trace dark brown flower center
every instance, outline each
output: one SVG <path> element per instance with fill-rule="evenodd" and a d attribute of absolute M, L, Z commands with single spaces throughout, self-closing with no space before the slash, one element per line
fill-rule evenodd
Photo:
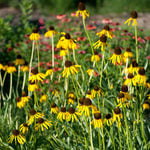
<path fill-rule="evenodd" d="M 121 87 L 121 91 L 124 92 L 128 92 L 128 86 L 126 85 L 124 85 Z"/>
<path fill-rule="evenodd" d="M 13 130 L 13 134 L 14 136 L 18 136 L 19 134 L 19 130 Z"/>
<path fill-rule="evenodd" d="M 30 115 L 35 115 L 37 112 L 33 109 L 30 111 Z"/>
<path fill-rule="evenodd" d="M 44 121 L 44 119 L 42 118 L 38 118 L 38 119 L 37 123 L 42 124 Z"/>
<path fill-rule="evenodd" d="M 24 66 L 28 66 L 28 62 L 26 60 Z"/>
<path fill-rule="evenodd" d="M 138 72 L 140 75 L 145 75 L 145 69 L 144 68 L 140 68 Z"/>
<path fill-rule="evenodd" d="M 70 114 L 74 114 L 75 113 L 75 109 L 72 107 L 71 106 L 68 110 L 68 111 Z"/>
<path fill-rule="evenodd" d="M 95 120 L 96 118 L 97 120 L 102 118 L 101 113 L 95 113 L 94 116 Z"/>
<path fill-rule="evenodd" d="M 97 55 L 98 55 L 98 53 L 95 49 L 94 54 Z"/>
<path fill-rule="evenodd" d="M 17 97 L 16 100 L 18 102 L 22 101 L 21 100 L 20 97 Z"/>
<path fill-rule="evenodd" d="M 104 30 L 110 31 L 110 29 L 109 25 L 105 25 L 103 29 L 106 29 Z"/>
<path fill-rule="evenodd" d="M 93 103 L 92 102 L 89 98 L 85 98 L 83 102 L 83 105 L 88 106 L 89 106 Z"/>
<path fill-rule="evenodd" d="M 104 43 L 106 43 L 107 39 L 107 36 L 103 35 L 100 37 L 100 41 Z"/>
<path fill-rule="evenodd" d="M 111 118 L 111 114 L 106 114 L 106 119 L 110 119 Z"/>
<path fill-rule="evenodd" d="M 8 63 L 9 68 L 10 66 L 14 66 L 15 65 L 11 62 Z"/>
<path fill-rule="evenodd" d="M 69 33 L 66 33 L 65 36 L 66 39 L 71 39 L 71 37 Z"/>
<path fill-rule="evenodd" d="M 119 99 L 124 98 L 124 94 L 123 93 L 119 93 L 118 96 Z"/>
<path fill-rule="evenodd" d="M 115 113 L 116 114 L 120 114 L 121 112 L 121 111 L 117 106 L 117 109 L 116 107 L 114 111 Z"/>
<path fill-rule="evenodd" d="M 38 74 L 38 69 L 34 68 L 36 69 L 34 69 L 30 72 L 33 72 L 31 73 L 35 75 Z"/>
<path fill-rule="evenodd" d="M 50 30 L 54 30 L 54 26 L 50 26 L 49 29 Z"/>
<path fill-rule="evenodd" d="M 128 48 L 126 48 L 126 52 L 131 52 L 131 50 L 128 46 Z"/>
<path fill-rule="evenodd" d="M 61 112 L 66 112 L 66 108 L 65 107 L 61 107 L 61 111 L 60 109 Z"/>
<path fill-rule="evenodd" d="M 114 52 L 116 55 L 120 55 L 121 54 L 121 50 L 120 47 L 116 47 Z"/>
<path fill-rule="evenodd" d="M 82 11 L 86 9 L 85 5 L 81 2 L 78 4 L 78 9 Z"/>
<path fill-rule="evenodd" d="M 136 11 L 132 11 L 130 14 L 130 16 L 134 19 L 138 18 L 138 15 Z"/>
<path fill-rule="evenodd" d="M 39 31 L 37 28 L 33 29 L 32 33 L 33 32 L 34 33 L 38 33 Z"/>
<path fill-rule="evenodd" d="M 29 81 L 30 86 L 31 85 L 34 85 L 35 83 L 35 81 Z"/>
<path fill-rule="evenodd" d="M 21 55 L 17 55 L 17 59 L 22 59 L 22 56 Z"/>
<path fill-rule="evenodd" d="M 91 95 L 91 91 L 89 89 L 87 92 L 88 95 Z"/>
<path fill-rule="evenodd" d="M 23 123 L 24 128 L 25 127 L 28 127 L 28 124 L 27 123 Z"/>
<path fill-rule="evenodd" d="M 95 91 L 99 91 L 99 87 L 97 86 L 95 86 L 94 89 Z"/>
<path fill-rule="evenodd" d="M 52 101 L 51 108 L 55 108 L 57 105 L 53 102 Z"/>
<path fill-rule="evenodd" d="M 128 76 L 129 79 L 131 79 L 135 76 L 131 73 L 129 73 Z"/>
<path fill-rule="evenodd" d="M 23 97 L 27 96 L 25 91 L 22 92 L 22 97 Z"/>
<path fill-rule="evenodd" d="M 136 61 L 137 60 L 132 60 L 132 66 L 134 67 L 138 67 L 138 65 Z"/>
<path fill-rule="evenodd" d="M 79 99 L 79 102 L 82 106 L 83 104 L 84 98 L 83 97 Z"/>
<path fill-rule="evenodd" d="M 71 67 L 72 66 L 72 62 L 68 60 L 66 60 L 65 63 L 65 67 Z"/>

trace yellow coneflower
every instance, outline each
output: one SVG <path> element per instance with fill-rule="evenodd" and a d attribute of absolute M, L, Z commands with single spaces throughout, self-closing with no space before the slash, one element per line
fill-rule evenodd
<path fill-rule="evenodd" d="M 148 80 L 146 82 L 146 87 L 149 88 L 150 88 L 150 84 Z"/>
<path fill-rule="evenodd" d="M 14 63 L 16 64 L 14 65 L 24 65 L 25 62 L 21 55 L 17 55 L 17 57 Z"/>
<path fill-rule="evenodd" d="M 53 71 L 52 67 L 48 67 L 47 71 L 46 72 L 46 76 L 48 76 L 52 75 Z"/>
<path fill-rule="evenodd" d="M 52 91 L 52 95 L 57 96 L 55 97 L 59 97 L 60 93 L 60 90 L 57 88 L 56 88 Z"/>
<path fill-rule="evenodd" d="M 128 27 L 130 25 L 131 21 L 133 21 L 132 26 L 137 26 L 137 21 L 138 15 L 136 11 L 132 11 L 130 14 L 130 18 L 126 21 L 125 22 L 126 25 L 128 22 Z"/>
<path fill-rule="evenodd" d="M 45 34 L 44 36 L 47 38 L 51 38 L 53 36 L 51 35 L 56 35 L 57 32 L 55 31 L 54 26 L 50 26 L 48 30 Z"/>
<path fill-rule="evenodd" d="M 113 122 L 117 121 L 119 123 L 119 127 L 121 127 L 121 120 L 123 117 L 120 109 L 118 107 L 116 108 L 115 109 L 113 113 Z"/>
<path fill-rule="evenodd" d="M 146 110 L 150 109 L 150 101 L 148 100 L 146 100 L 143 104 L 143 109 Z"/>
<path fill-rule="evenodd" d="M 68 54 L 68 50 L 63 48 L 58 49 L 60 50 L 60 56 L 66 56 Z"/>
<path fill-rule="evenodd" d="M 28 132 L 28 127 L 29 127 L 27 123 L 24 123 L 20 125 L 19 130 L 21 133 L 26 134 L 24 133 Z"/>
<path fill-rule="evenodd" d="M 97 113 L 95 112 L 99 112 L 99 109 L 97 107 L 97 105 L 96 107 L 93 103 L 91 107 L 92 109 L 92 114 Z"/>
<path fill-rule="evenodd" d="M 100 56 L 99 56 L 97 51 L 94 51 L 94 55 L 92 55 L 91 60 L 91 62 L 95 62 L 93 61 L 97 62 L 100 61 Z"/>
<path fill-rule="evenodd" d="M 91 90 L 88 90 L 86 94 L 86 98 L 93 99 L 93 96 Z"/>
<path fill-rule="evenodd" d="M 97 94 L 99 97 L 104 94 L 103 93 L 103 92 L 98 86 L 94 86 L 94 89 L 91 91 L 94 98 Z"/>
<path fill-rule="evenodd" d="M 33 120 L 40 118 L 44 116 L 44 114 L 37 112 L 33 109 L 30 111 L 30 116 L 28 121 L 27 122 L 29 126 L 31 124 L 35 121 Z"/>
<path fill-rule="evenodd" d="M 127 108 L 129 108 L 130 104 L 128 101 L 122 102 L 124 103 L 120 102 L 117 106 L 117 107 L 122 108 L 122 107 Z"/>
<path fill-rule="evenodd" d="M 82 67 L 80 66 L 82 65 L 73 65 L 71 61 L 67 60 L 65 62 L 65 67 L 62 73 L 62 76 L 65 77 L 66 75 L 67 79 L 70 75 L 73 75 L 77 73 L 78 73 L 78 68 Z"/>
<path fill-rule="evenodd" d="M 25 106 L 25 102 L 19 97 L 16 98 L 17 106 L 19 109 L 20 109 L 24 107 Z"/>
<path fill-rule="evenodd" d="M 92 124 L 94 125 L 94 128 L 101 128 L 103 126 L 103 122 L 102 117 L 100 112 L 96 112 L 94 115 L 94 118 L 91 123 Z"/>
<path fill-rule="evenodd" d="M 68 121 L 72 121 L 73 123 L 75 119 L 76 122 L 78 119 L 77 120 L 77 115 L 79 115 L 79 113 L 75 111 L 76 110 L 72 107 L 71 106 L 68 110 L 67 122 Z"/>
<path fill-rule="evenodd" d="M 121 93 L 123 93 L 126 99 L 130 100 L 131 98 L 131 97 L 128 92 L 128 86 L 127 85 L 123 85 L 121 88 L 120 94 Z"/>
<path fill-rule="evenodd" d="M 128 61 L 126 60 L 133 57 L 133 53 L 132 53 L 130 48 L 128 48 L 130 47 L 126 48 L 126 50 L 123 55 L 124 56 L 123 59 L 125 63 Z"/>
<path fill-rule="evenodd" d="M 123 93 L 119 93 L 117 97 L 117 102 L 119 103 L 123 103 L 128 100 L 126 99 L 124 94 Z"/>
<path fill-rule="evenodd" d="M 136 85 L 136 81 L 134 75 L 131 73 L 129 73 L 126 80 L 125 80 L 124 84 L 129 86 L 134 85 L 135 86 Z"/>
<path fill-rule="evenodd" d="M 60 111 L 57 116 L 57 119 L 61 120 L 59 121 L 67 120 L 68 112 L 66 112 L 66 108 L 65 107 L 61 107 Z"/>
<path fill-rule="evenodd" d="M 68 104 L 74 104 L 75 100 L 75 98 L 69 97 L 68 98 Z"/>
<path fill-rule="evenodd" d="M 61 48 L 69 50 L 73 50 L 77 49 L 76 41 L 73 39 L 71 37 L 69 33 L 64 33 L 64 35 L 60 37 L 59 41 L 58 42 L 56 47 L 59 48 Z"/>
<path fill-rule="evenodd" d="M 3 68 L 4 71 L 7 71 L 8 65 L 4 65 Z"/>
<path fill-rule="evenodd" d="M 99 49 L 99 47 L 101 47 L 101 51 L 104 51 L 106 46 L 108 46 L 107 40 L 107 36 L 103 35 L 102 35 L 98 41 L 93 44 L 93 45 L 95 49 Z"/>
<path fill-rule="evenodd" d="M 136 82 L 140 85 L 146 85 L 146 79 L 145 70 L 142 66 L 141 69 L 140 67 L 138 73 L 135 77 Z"/>
<path fill-rule="evenodd" d="M 32 33 L 29 37 L 29 39 L 33 41 L 34 40 L 39 40 L 40 39 L 40 35 L 38 29 L 35 28 L 32 32 Z"/>
<path fill-rule="evenodd" d="M 112 39 L 113 34 L 112 33 L 110 30 L 110 29 L 109 25 L 105 25 L 101 32 L 97 32 L 99 33 L 95 34 L 101 37 L 102 35 L 106 35 L 108 38 Z"/>
<path fill-rule="evenodd" d="M 40 99 L 41 104 L 43 101 L 45 102 L 48 98 L 48 95 L 44 94 L 43 93 Z"/>
<path fill-rule="evenodd" d="M 92 105 L 92 102 L 89 98 L 85 98 L 83 101 L 83 103 L 82 110 L 79 110 L 79 111 L 81 114 L 82 116 L 83 112 L 85 116 L 90 116 L 90 109 Z M 80 107 L 80 109 L 81 109 L 81 108 Z"/>
<path fill-rule="evenodd" d="M 69 92 L 68 97 L 71 98 L 76 98 L 75 94 L 73 93 L 75 92 Z"/>
<path fill-rule="evenodd" d="M 30 70 L 29 69 L 28 62 L 25 62 L 23 66 L 21 66 L 21 70 L 22 72 L 26 72 Z"/>
<path fill-rule="evenodd" d="M 84 98 L 83 97 L 79 99 L 79 103 L 77 107 L 79 113 L 83 112 L 82 111 Z"/>
<path fill-rule="evenodd" d="M 20 130 L 13 130 L 12 135 L 9 137 L 8 142 L 8 143 L 12 143 L 13 141 L 14 140 L 15 140 L 15 144 L 17 144 L 17 140 L 19 144 L 24 144 L 26 142 L 26 138 L 22 135 L 21 134 L 19 131 Z"/>
<path fill-rule="evenodd" d="M 22 92 L 22 93 L 21 101 L 25 101 L 23 102 L 25 103 L 29 101 L 29 99 L 32 99 L 28 96 L 27 96 L 25 92 Z"/>
<path fill-rule="evenodd" d="M 33 81 L 29 81 L 28 91 L 33 92 L 39 88 L 35 81 L 31 82 Z"/>
<path fill-rule="evenodd" d="M 7 71 L 9 74 L 17 71 L 13 63 L 9 62 L 11 63 L 8 63 Z"/>
<path fill-rule="evenodd" d="M 53 102 L 52 101 L 51 108 L 51 113 L 57 114 L 59 111 L 59 109 L 57 105 Z"/>
<path fill-rule="evenodd" d="M 111 115 L 112 114 L 106 114 L 104 122 L 105 124 L 106 122 L 107 126 L 111 126 L 113 121 L 113 119 Z"/>
<path fill-rule="evenodd" d="M 122 62 L 123 58 L 123 56 L 122 56 L 120 47 L 116 47 L 113 54 L 110 58 L 110 59 L 115 66 L 115 64 L 116 62 L 120 64 Z"/>
<path fill-rule="evenodd" d="M 134 73 L 132 74 L 138 73 L 139 68 L 137 63 L 136 60 L 133 59 L 131 64 L 130 69 L 131 72 L 129 73 Z"/>
<path fill-rule="evenodd" d="M 88 69 L 87 72 L 90 77 L 93 72 L 94 74 L 94 69 Z"/>
<path fill-rule="evenodd" d="M 34 81 L 36 82 L 37 81 L 43 81 L 45 79 L 46 75 L 42 73 L 40 73 L 39 74 L 38 69 L 33 69 L 31 72 L 31 77 L 30 75 L 29 81 L 35 82 Z"/>
<path fill-rule="evenodd" d="M 0 70 L 4 70 L 4 67 L 2 63 L 0 61 Z"/>
<path fill-rule="evenodd" d="M 77 18 L 78 16 L 82 15 L 83 19 L 86 19 L 86 17 L 89 17 L 89 13 L 86 9 L 85 5 L 81 2 L 78 4 L 78 11 L 76 13 Z"/>
<path fill-rule="evenodd" d="M 48 129 L 49 126 L 50 128 L 51 124 L 52 126 L 51 121 L 41 118 L 38 118 L 37 122 L 35 126 L 35 129 L 36 131 L 41 129 L 41 131 L 44 131 L 44 128 Z"/>

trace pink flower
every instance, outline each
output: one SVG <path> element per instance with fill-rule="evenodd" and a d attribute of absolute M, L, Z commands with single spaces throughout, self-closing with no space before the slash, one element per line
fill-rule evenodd
<path fill-rule="evenodd" d="M 146 59 L 150 60 L 150 56 L 147 56 Z"/>
<path fill-rule="evenodd" d="M 41 24 L 39 25 L 44 25 L 45 23 L 43 19 L 41 18 L 37 21 Z"/>
<path fill-rule="evenodd" d="M 64 18 L 60 20 L 63 22 L 70 22 L 72 20 L 69 18 Z"/>
<path fill-rule="evenodd" d="M 59 20 L 61 20 L 65 18 L 66 16 L 66 14 L 59 14 L 61 15 L 57 15 L 56 18 Z"/>
<path fill-rule="evenodd" d="M 96 29 L 96 26 L 91 25 L 87 25 L 89 26 L 86 26 L 87 30 L 92 30 Z"/>
<path fill-rule="evenodd" d="M 7 51 L 8 53 L 12 51 L 14 49 L 12 47 L 8 47 Z"/>
<path fill-rule="evenodd" d="M 117 22 L 112 22 L 111 25 L 114 26 L 118 26 L 122 24 L 118 22 Z"/>
<path fill-rule="evenodd" d="M 106 18 L 102 20 L 102 23 L 105 24 L 111 24 L 112 22 L 112 20 L 107 18 Z"/>
<path fill-rule="evenodd" d="M 76 17 L 76 12 L 72 12 L 71 15 L 71 17 Z"/>
<path fill-rule="evenodd" d="M 61 71 L 63 69 L 59 67 L 57 68 L 52 69 L 55 71 L 53 72 Z"/>
<path fill-rule="evenodd" d="M 83 50 L 81 50 L 77 52 L 80 54 L 85 54 L 87 52 Z"/>
<path fill-rule="evenodd" d="M 150 36 L 146 36 L 145 39 L 146 40 L 150 40 Z"/>
<path fill-rule="evenodd" d="M 83 33 L 81 32 L 74 32 L 74 35 L 81 35 Z"/>
<path fill-rule="evenodd" d="M 138 37 L 138 41 L 142 44 L 145 44 L 145 40 L 140 37 Z"/>
<path fill-rule="evenodd" d="M 77 41 L 86 41 L 86 37 L 79 37 L 78 36 Z"/>

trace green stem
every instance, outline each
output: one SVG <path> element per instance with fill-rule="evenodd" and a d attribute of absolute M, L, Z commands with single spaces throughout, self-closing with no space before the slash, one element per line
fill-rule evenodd
<path fill-rule="evenodd" d="M 136 52 L 136 60 L 138 64 L 139 56 L 138 46 L 137 33 L 137 25 L 135 25 L 135 40 Z"/>
<path fill-rule="evenodd" d="M 10 73 L 10 87 L 9 94 L 9 98 L 7 99 L 11 99 L 12 91 L 12 73 Z"/>
<path fill-rule="evenodd" d="M 20 65 L 18 65 L 18 75 L 17 79 L 16 92 L 18 96 L 18 89 L 20 77 Z"/>
<path fill-rule="evenodd" d="M 33 58 L 34 50 L 35 45 L 35 41 L 33 41 L 32 44 L 32 49 L 30 61 L 29 68 L 29 79 L 30 77 L 31 71 Z"/>
<path fill-rule="evenodd" d="M 38 72 L 40 72 L 40 54 L 39 50 L 38 41 L 36 41 L 37 50 L 38 58 Z"/>
<path fill-rule="evenodd" d="M 119 120 L 118 122 L 118 127 L 119 139 L 119 148 L 120 146 L 119 150 L 122 150 L 122 146 L 121 141 L 122 143 L 121 139 L 120 130 L 119 124 Z"/>
<path fill-rule="evenodd" d="M 22 91 L 24 91 L 25 84 L 26 78 L 26 72 L 24 72 L 23 82 L 22 87 Z"/>
<path fill-rule="evenodd" d="M 98 133 L 99 145 L 99 150 L 101 150 L 101 137 L 100 132 L 100 128 L 98 129 Z"/>
<path fill-rule="evenodd" d="M 103 51 L 102 60 L 101 69 L 100 82 L 100 87 L 101 89 L 101 85 L 103 73 L 103 66 L 105 54 L 105 51 Z"/>
<path fill-rule="evenodd" d="M 55 61 L 54 63 L 55 60 L 54 59 L 54 38 L 52 33 L 52 68 L 54 68 L 55 63 L 54 65 Z M 53 71 L 52 73 L 52 80 L 53 78 Z"/>

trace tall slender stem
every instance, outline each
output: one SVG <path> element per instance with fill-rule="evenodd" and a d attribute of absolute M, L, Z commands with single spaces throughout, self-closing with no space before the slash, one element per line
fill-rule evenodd
<path fill-rule="evenodd" d="M 12 91 L 12 73 L 10 73 L 10 87 L 9 94 L 9 98 L 7 99 L 11 99 Z"/>
<path fill-rule="evenodd" d="M 23 82 L 22 87 L 22 91 L 24 91 L 25 84 L 26 78 L 26 72 L 24 72 Z"/>
<path fill-rule="evenodd" d="M 29 68 L 29 77 L 30 79 L 30 75 L 32 66 L 33 57 L 35 44 L 35 41 L 33 41 L 32 44 L 32 49 L 30 61 Z"/>
<path fill-rule="evenodd" d="M 20 65 L 18 65 L 18 75 L 17 79 L 16 92 L 18 96 L 18 89 L 20 77 Z"/>
<path fill-rule="evenodd" d="M 137 25 L 135 25 L 135 40 L 136 52 L 136 60 L 138 64 L 139 56 L 138 46 L 137 33 Z"/>
<path fill-rule="evenodd" d="M 51 43 L 52 41 L 52 67 L 53 69 L 55 64 L 54 59 L 54 37 L 52 33 Z M 53 71 L 51 76 L 52 78 L 53 80 Z"/>
<path fill-rule="evenodd" d="M 102 60 L 101 69 L 100 82 L 100 88 L 101 86 L 102 79 L 103 73 L 103 66 L 105 54 L 105 51 L 103 51 Z"/>
<path fill-rule="evenodd" d="M 38 43 L 38 41 L 36 41 L 37 50 L 38 58 L 38 72 L 40 72 L 40 53 Z"/>

